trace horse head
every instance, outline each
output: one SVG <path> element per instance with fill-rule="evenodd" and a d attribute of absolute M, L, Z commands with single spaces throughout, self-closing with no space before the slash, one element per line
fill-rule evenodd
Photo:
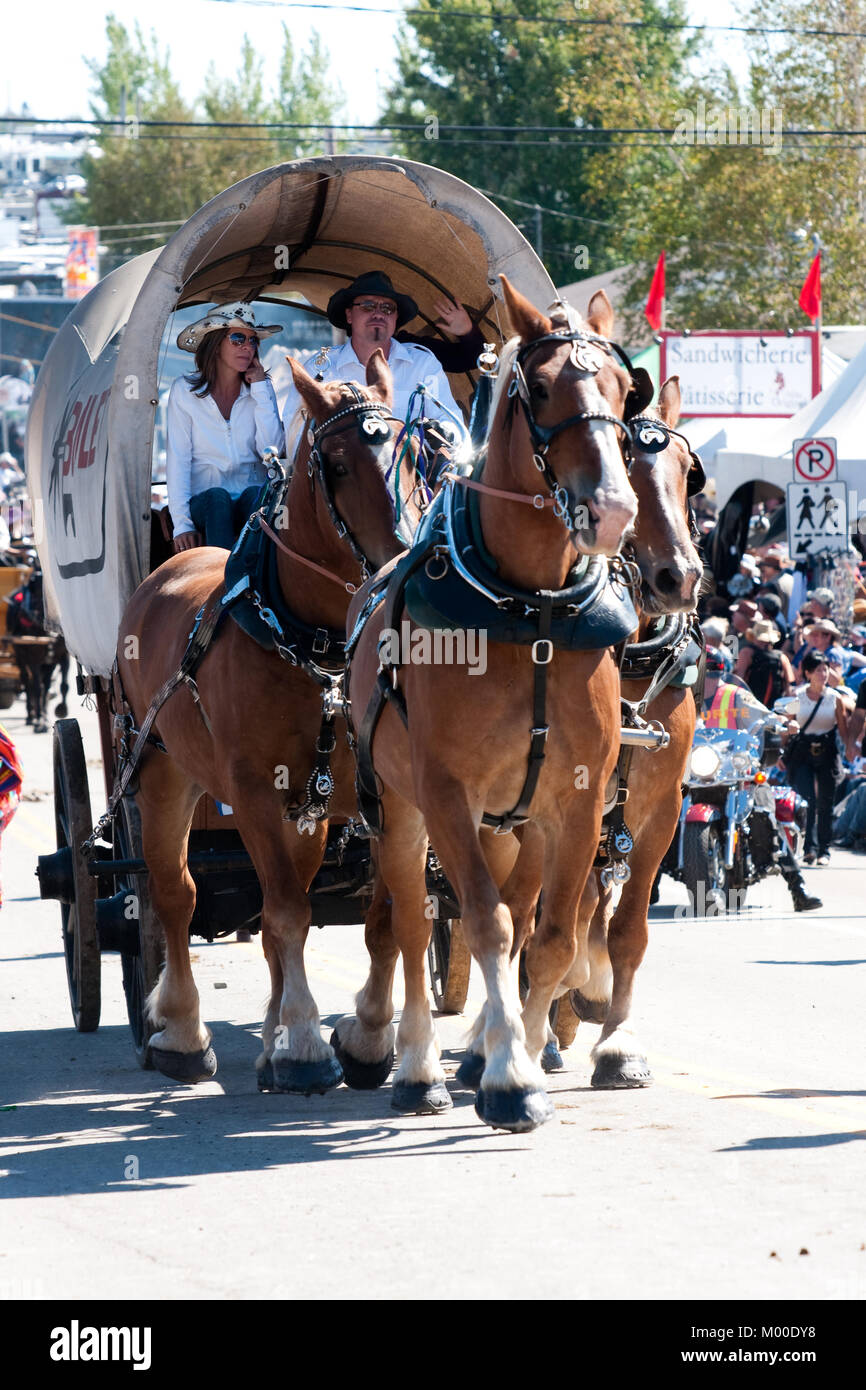
<path fill-rule="evenodd" d="M 512 377 L 508 390 L 522 405 L 518 427 L 523 433 L 523 479 L 537 491 L 540 471 L 557 501 L 557 511 L 569 529 L 574 547 L 584 554 L 616 554 L 635 518 L 636 502 L 627 474 L 622 445 L 629 435 L 626 417 L 644 397 L 646 383 L 629 369 L 610 341 L 614 312 L 603 290 L 592 298 L 585 321 L 565 304 L 550 317 L 540 312 L 501 275 L 505 302 L 518 342 L 503 360 L 503 372 L 510 370 Z"/>
<path fill-rule="evenodd" d="M 420 515 L 414 493 L 414 461 L 401 477 L 393 462 L 393 384 L 391 371 L 381 351 L 377 349 L 366 364 L 366 388 L 351 382 L 322 383 L 313 379 L 299 362 L 288 358 L 294 379 L 309 418 L 295 464 L 295 481 L 307 470 L 312 494 L 318 481 L 317 510 L 323 504 L 339 540 L 348 543 L 362 567 L 371 572 L 381 567 L 408 545 Z M 405 495 L 400 496 L 400 522 L 388 482 L 395 473 L 394 490 L 405 487 Z M 318 516 L 319 525 L 327 530 L 324 517 Z"/>
<path fill-rule="evenodd" d="M 702 465 L 676 427 L 680 416 L 681 396 L 678 377 L 672 376 L 662 385 L 657 404 L 633 419 L 633 462 L 630 479 L 638 499 L 638 517 L 630 543 L 642 575 L 641 601 L 645 613 L 688 611 L 695 607 L 703 566 L 693 540 L 689 498 L 702 489 L 705 480 Z"/>

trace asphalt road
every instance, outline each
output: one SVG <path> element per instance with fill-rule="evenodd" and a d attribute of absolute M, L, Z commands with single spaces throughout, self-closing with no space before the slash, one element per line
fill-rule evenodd
<path fill-rule="evenodd" d="M 636 1024 L 656 1079 L 652 1088 L 627 1093 L 591 1091 L 589 1051 L 599 1030 L 582 1025 L 562 1072 L 549 1079 L 557 1119 L 528 1137 L 491 1132 L 476 1119 L 472 1096 L 453 1087 L 454 1110 L 445 1116 L 404 1118 L 389 1111 L 389 1090 L 305 1098 L 257 1093 L 253 1067 L 268 976 L 259 943 L 193 943 L 194 969 L 220 1065 L 214 1082 L 183 1088 L 137 1068 L 129 1041 L 118 956 L 103 957 L 103 1013 L 99 1032 L 82 1036 L 71 1027 L 57 905 L 39 901 L 34 869 L 37 853 L 54 849 L 49 736 L 25 732 L 20 704 L 2 717 L 23 754 L 27 797 L 1 842 L 4 907 L 0 916 L 0 1298 L 372 1298 L 861 1300 L 866 1292 L 866 1219 L 861 1142 L 866 1138 L 863 1002 L 866 973 L 866 859 L 836 851 L 830 868 L 807 871 L 807 885 L 825 898 L 824 910 L 796 917 L 779 879 L 753 889 L 739 920 L 688 920 L 683 890 L 665 878 L 636 992 Z M 326 1024 L 349 1010 L 366 971 L 361 928 L 333 927 L 313 934 L 307 950 L 311 982 Z M 95 815 L 105 809 L 94 716 L 72 705 L 85 728 Z M 438 1022 L 449 1075 L 456 1069 L 467 1019 L 445 1017 Z"/>

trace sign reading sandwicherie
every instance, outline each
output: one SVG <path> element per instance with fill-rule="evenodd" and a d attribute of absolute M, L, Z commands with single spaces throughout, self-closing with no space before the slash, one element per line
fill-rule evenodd
<path fill-rule="evenodd" d="M 796 413 L 819 392 L 818 336 L 811 330 L 790 335 L 779 332 L 697 332 L 686 335 L 663 330 L 660 348 L 660 379 L 679 376 L 683 416 L 691 418 L 724 416 L 787 417 Z"/>

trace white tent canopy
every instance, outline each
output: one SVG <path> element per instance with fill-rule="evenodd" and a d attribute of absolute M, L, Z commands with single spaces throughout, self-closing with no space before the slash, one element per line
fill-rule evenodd
<path fill-rule="evenodd" d="M 58 332 L 37 379 L 29 419 L 27 449 L 28 482 L 40 525 L 38 540 L 49 616 L 61 626 L 70 651 L 90 674 L 108 675 L 113 661 L 121 615 L 130 595 L 149 571 L 152 438 L 158 395 L 160 343 L 173 311 L 184 306 L 237 300 L 304 301 L 322 316 L 330 296 L 365 270 L 380 269 L 419 304 L 419 317 L 405 327 L 414 332 L 432 330 L 435 302 L 448 292 L 464 303 L 489 340 L 499 344 L 508 333 L 498 276 L 502 271 L 536 304 L 545 308 L 555 297 L 554 287 L 528 242 L 502 212 L 469 185 L 441 170 L 409 161 L 372 157 L 341 156 L 303 160 L 261 171 L 215 197 L 174 234 L 164 248 L 142 255 L 109 276 L 84 298 Z M 468 399 L 471 379 L 451 380 L 458 399 Z"/>
<path fill-rule="evenodd" d="M 866 489 L 866 347 L 863 347 L 837 379 L 792 417 L 776 423 L 772 431 L 761 436 L 759 450 L 723 449 L 716 456 L 717 503 L 722 507 L 737 488 L 747 481 L 760 481 L 769 483 L 783 490 L 793 479 L 792 447 L 794 440 L 815 437 L 834 437 L 837 443 L 838 477 L 852 489 Z"/>

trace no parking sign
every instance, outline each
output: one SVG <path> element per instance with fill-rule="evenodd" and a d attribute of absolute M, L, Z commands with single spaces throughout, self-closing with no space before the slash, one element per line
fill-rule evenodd
<path fill-rule="evenodd" d="M 808 438 L 794 441 L 793 448 L 794 470 L 794 482 L 816 483 L 828 481 L 835 476 L 837 457 L 836 442 L 835 438 Z"/>

